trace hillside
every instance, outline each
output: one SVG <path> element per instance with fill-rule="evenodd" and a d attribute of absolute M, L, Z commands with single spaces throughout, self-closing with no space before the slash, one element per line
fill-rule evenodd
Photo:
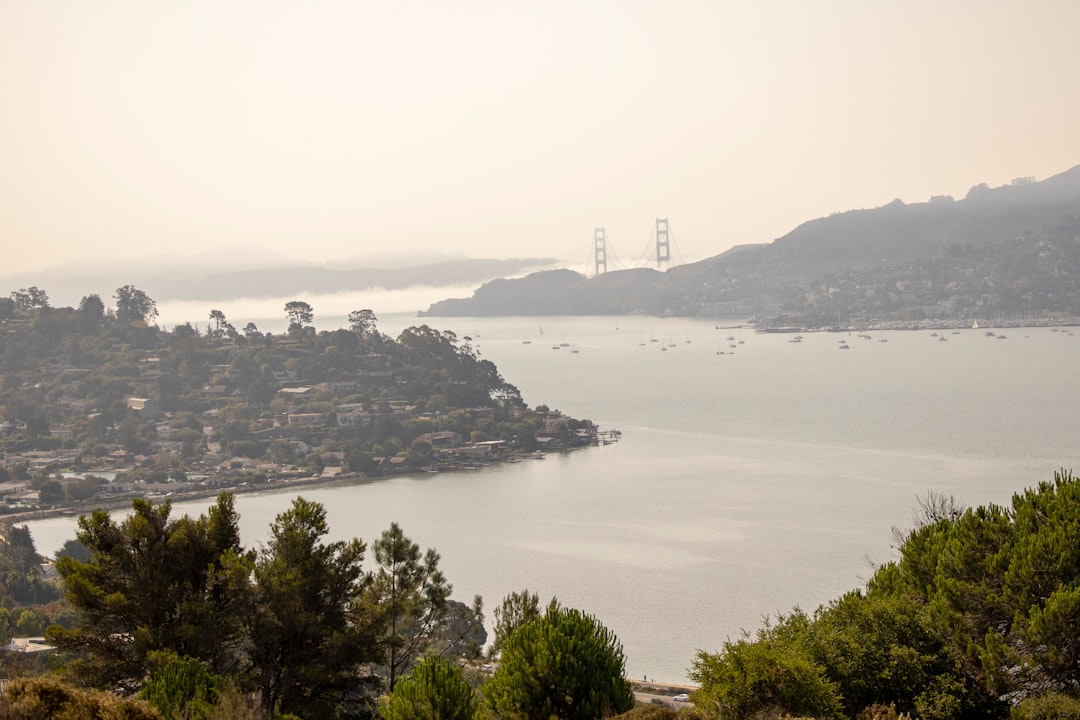
<path fill-rule="evenodd" d="M 739 246 L 712 258 L 660 272 L 643 270 L 618 271 L 591 278 L 564 270 L 556 278 L 545 272 L 514 281 L 498 280 L 479 288 L 472 298 L 449 300 L 431 305 L 425 315 L 480 315 L 629 314 L 784 317 L 818 325 L 843 319 L 878 320 L 967 318 L 1001 316 L 1067 316 L 1080 314 L 1080 225 L 1080 170 L 1079 166 L 1038 183 L 1025 177 L 999 189 L 977 184 L 963 200 L 939 195 L 923 203 L 905 204 L 898 199 L 879 208 L 854 210 L 808 221 L 769 244 Z"/>

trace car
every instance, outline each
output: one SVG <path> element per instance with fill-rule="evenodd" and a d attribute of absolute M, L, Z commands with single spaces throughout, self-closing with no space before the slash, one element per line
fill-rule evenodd
<path fill-rule="evenodd" d="M 681 693 L 673 696 L 673 701 L 678 702 L 689 702 L 690 699 L 688 693 Z"/>

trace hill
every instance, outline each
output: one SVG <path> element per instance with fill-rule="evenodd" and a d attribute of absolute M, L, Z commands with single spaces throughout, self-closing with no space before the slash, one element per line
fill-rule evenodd
<path fill-rule="evenodd" d="M 879 208 L 854 210 L 806 222 L 769 244 L 739 246 L 712 258 L 660 272 L 643 270 L 616 271 L 591 278 L 567 271 L 534 274 L 517 281 L 496 280 L 478 289 L 472 298 L 448 300 L 432 305 L 424 315 L 458 315 L 651 314 L 781 318 L 814 324 L 851 320 L 967 319 L 976 317 L 1080 315 L 1080 166 L 1040 182 L 1024 177 L 998 189 L 978 184 L 961 200 L 938 195 L 923 203 L 905 204 L 898 199 Z"/>

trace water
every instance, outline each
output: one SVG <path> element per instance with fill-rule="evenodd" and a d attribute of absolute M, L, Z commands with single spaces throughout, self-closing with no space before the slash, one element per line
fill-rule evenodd
<path fill-rule="evenodd" d="M 945 332 L 946 343 L 924 332 L 875 332 L 872 339 L 826 333 L 807 334 L 798 345 L 787 335 L 761 335 L 700 320 L 639 318 L 427 318 L 380 316 L 380 330 L 392 335 L 420 321 L 468 336 L 533 405 L 543 404 L 624 432 L 620 443 L 472 473 L 427 474 L 302 491 L 305 497 L 325 503 L 334 539 L 357 536 L 369 542 L 396 520 L 421 547 L 435 547 L 459 600 L 482 594 L 490 612 L 506 593 L 525 588 L 593 613 L 621 638 L 630 676 L 683 681 L 698 649 L 716 651 L 726 639 L 757 628 L 763 617 L 798 605 L 808 610 L 864 583 L 876 565 L 894 558 L 890 528 L 910 526 L 917 499 L 931 488 L 969 505 L 1007 502 L 1013 493 L 1080 463 L 1073 417 L 1080 402 L 1080 374 L 1074 370 L 1080 338 L 1047 329 L 1009 329 L 1007 341 L 985 337 L 982 331 Z M 271 519 L 287 505 L 293 494 L 238 495 L 242 535 L 249 545 L 264 541 Z M 31 524 L 40 551 L 52 552 L 74 533 L 71 518 Z M 182 511 L 201 512 L 208 502 L 178 505 Z M 552 340 L 576 346 L 552 350 Z"/>

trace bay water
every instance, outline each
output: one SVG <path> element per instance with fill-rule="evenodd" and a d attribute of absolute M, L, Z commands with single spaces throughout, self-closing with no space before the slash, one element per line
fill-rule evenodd
<path fill-rule="evenodd" d="M 789 334 L 761 334 L 709 320 L 641 317 L 435 318 L 380 314 L 379 329 L 390 336 L 421 322 L 468 338 L 533 405 L 543 404 L 622 432 L 620 442 L 472 472 L 422 474 L 302 489 L 301 495 L 326 505 L 332 538 L 374 539 L 395 520 L 420 547 L 437 549 L 456 598 L 468 602 L 479 593 L 490 612 L 507 593 L 525 588 L 593 614 L 620 638 L 630 676 L 684 682 L 697 650 L 717 651 L 726 639 L 757 629 L 765 617 L 799 606 L 808 611 L 864 584 L 877 566 L 896 557 L 891 527 L 910 528 L 918 499 L 932 490 L 971 505 L 1008 502 L 1012 494 L 1053 477 L 1054 470 L 1080 467 L 1076 413 L 1080 405 L 1080 340 L 1067 327 L 987 330 L 869 332 L 869 336 L 807 332 L 800 343 Z M 295 491 L 238 495 L 242 537 L 249 546 L 265 542 L 271 521 L 297 495 Z M 39 550 L 50 555 L 75 533 L 72 517 L 30 523 Z M 209 501 L 176 504 L 175 512 L 202 513 Z"/>

